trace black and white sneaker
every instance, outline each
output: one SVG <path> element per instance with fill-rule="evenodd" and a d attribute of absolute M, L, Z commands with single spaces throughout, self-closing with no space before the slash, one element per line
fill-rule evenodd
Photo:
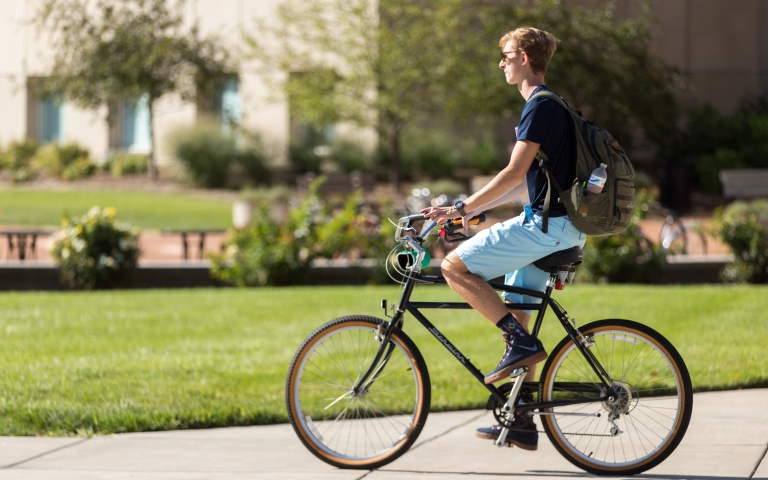
<path fill-rule="evenodd" d="M 530 418 L 529 421 L 521 425 L 513 425 L 512 429 L 507 433 L 506 440 L 511 446 L 516 446 L 525 450 L 534 451 L 538 449 L 538 433 L 536 425 Z M 499 424 L 488 428 L 478 428 L 474 435 L 479 438 L 496 440 L 499 436 L 502 428 Z"/>

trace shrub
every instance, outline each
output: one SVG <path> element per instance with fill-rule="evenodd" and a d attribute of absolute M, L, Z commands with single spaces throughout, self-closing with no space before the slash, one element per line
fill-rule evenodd
<path fill-rule="evenodd" d="M 215 125 L 201 124 L 192 128 L 178 131 L 173 139 L 175 156 L 180 160 L 187 170 L 195 184 L 208 188 L 220 188 L 226 186 L 232 154 L 237 150 L 234 136 L 222 133 L 220 127 Z"/>
<path fill-rule="evenodd" d="M 174 154 L 186 168 L 195 184 L 208 188 L 238 188 L 248 184 L 254 185 L 268 183 L 271 178 L 271 172 L 268 167 L 268 162 L 260 141 L 254 137 L 241 141 L 241 134 L 234 132 L 223 132 L 219 124 L 203 122 L 193 127 L 177 131 L 172 139 Z"/>
<path fill-rule="evenodd" d="M 289 147 L 289 153 L 288 157 L 291 169 L 293 173 L 298 174 L 312 173 L 319 174 L 320 172 L 321 157 L 315 153 L 314 147 L 295 144 L 291 144 Z"/>
<path fill-rule="evenodd" d="M 412 172 L 410 176 L 414 175 L 421 178 L 451 178 L 455 164 L 453 152 L 435 137 L 422 142 L 420 142 L 403 148 L 403 173 Z"/>
<path fill-rule="evenodd" d="M 473 168 L 477 169 L 481 174 L 489 174 L 500 169 L 504 162 L 503 156 L 496 143 L 490 138 L 486 137 L 478 141 L 471 141 L 466 148 L 466 154 L 469 158 L 469 165 Z"/>
<path fill-rule="evenodd" d="M 4 153 L 0 154 L 0 170 L 6 170 L 10 172 L 12 181 L 17 182 L 22 182 L 32 180 L 37 174 L 36 170 L 32 167 L 31 160 L 35 155 L 39 147 L 38 143 L 32 140 L 24 140 L 17 142 L 12 142 Z"/>
<path fill-rule="evenodd" d="M 148 160 L 146 155 L 138 154 L 120 153 L 112 154 L 105 165 L 105 170 L 110 171 L 113 176 L 118 177 L 129 175 L 145 173 L 148 167 Z"/>
<path fill-rule="evenodd" d="M 332 148 L 331 156 L 334 162 L 343 173 L 350 173 L 355 171 L 360 172 L 370 172 L 372 168 L 371 163 L 371 159 L 362 146 L 358 144 L 348 141 L 339 141 Z"/>
<path fill-rule="evenodd" d="M 642 205 L 654 200 L 647 192 L 642 191 L 635 200 L 636 207 L 628 228 L 620 234 L 598 237 L 588 237 L 584 250 L 584 258 L 577 277 L 588 282 L 611 283 L 657 283 L 662 267 L 665 262 L 665 256 L 658 245 L 655 245 L 644 236 L 639 226 L 639 220 L 643 212 Z"/>
<path fill-rule="evenodd" d="M 377 216 L 360 214 L 360 196 L 351 196 L 340 211 L 334 214 L 317 192 L 325 177 L 321 177 L 311 183 L 305 197 L 291 208 L 284 223 L 275 219 L 270 201 L 265 197 L 256 197 L 251 225 L 234 233 L 225 243 L 225 252 L 220 255 L 211 255 L 213 277 L 238 286 L 281 285 L 292 285 L 303 281 L 312 261 L 317 258 L 335 258 L 343 255 L 348 258 L 365 257 L 382 258 L 389 250 L 387 242 L 393 233 L 388 222 L 382 222 Z"/>
<path fill-rule="evenodd" d="M 35 171 L 44 173 L 49 176 L 62 178 L 66 180 L 72 180 L 89 176 L 97 170 L 89 158 L 89 152 L 76 144 L 58 145 L 60 144 L 51 143 L 43 146 L 38 149 L 31 161 L 32 166 Z"/>
<path fill-rule="evenodd" d="M 768 102 L 766 97 L 744 99 L 741 106 L 733 115 L 725 116 L 709 105 L 702 105 L 692 108 L 688 114 L 688 126 L 681 142 L 677 142 L 671 153 L 674 158 L 687 159 L 693 165 L 697 184 L 702 190 L 710 192 L 720 192 L 719 171 L 726 168 L 768 168 L 768 111 L 765 106 Z"/>
<path fill-rule="evenodd" d="M 104 209 L 94 206 L 83 216 L 63 219 L 63 228 L 54 234 L 50 250 L 61 271 L 61 278 L 73 286 L 87 290 L 96 289 L 113 288 L 119 286 L 129 271 L 135 267 L 140 253 L 137 243 L 138 230 L 127 223 L 120 223 L 115 220 L 116 210 L 110 207 Z"/>
<path fill-rule="evenodd" d="M 95 165 L 87 158 L 80 158 L 68 165 L 61 174 L 61 178 L 69 181 L 90 176 L 96 171 Z"/>
<path fill-rule="evenodd" d="M 230 166 L 230 178 L 227 186 L 238 188 L 246 186 L 270 184 L 272 177 L 272 172 L 268 165 L 268 160 L 260 145 L 251 145 L 250 147 L 235 151 L 232 156 L 232 162 Z"/>
<path fill-rule="evenodd" d="M 750 202 L 735 202 L 724 208 L 719 208 L 716 214 L 715 232 L 718 237 L 731 248 L 735 258 L 734 262 L 726 267 L 722 273 L 722 277 L 725 281 L 734 282 L 768 283 L 768 200 L 757 200 Z"/>

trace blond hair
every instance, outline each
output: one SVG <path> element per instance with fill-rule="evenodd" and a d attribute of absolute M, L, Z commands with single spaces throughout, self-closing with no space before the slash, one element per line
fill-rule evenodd
<path fill-rule="evenodd" d="M 528 27 L 516 29 L 505 34 L 498 43 L 502 51 L 511 40 L 514 53 L 525 52 L 529 58 L 532 71 L 536 74 L 543 76 L 546 72 L 549 63 L 556 50 L 558 39 L 553 35 L 545 31 L 536 28 Z"/>

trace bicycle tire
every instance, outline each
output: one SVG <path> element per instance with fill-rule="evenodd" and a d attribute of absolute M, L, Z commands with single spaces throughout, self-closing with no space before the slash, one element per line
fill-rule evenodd
<path fill-rule="evenodd" d="M 338 318 L 319 327 L 303 342 L 292 360 L 286 382 L 286 402 L 289 419 L 302 443 L 322 461 L 340 468 L 359 469 L 375 469 L 394 461 L 411 447 L 423 429 L 429 410 L 431 398 L 430 378 L 422 356 L 412 340 L 402 331 L 394 332 L 389 340 L 395 348 L 388 362 L 368 391 L 361 395 L 353 396 L 350 391 L 355 382 L 369 367 L 380 345 L 376 337 L 379 326 L 386 322 L 374 317 L 358 315 Z"/>
<path fill-rule="evenodd" d="M 598 402 L 546 409 L 542 421 L 546 434 L 557 450 L 568 460 L 579 468 L 598 475 L 634 475 L 645 471 L 659 464 L 673 452 L 682 439 L 688 426 L 692 410 L 692 386 L 685 363 L 673 345 L 655 330 L 634 321 L 612 319 L 593 322 L 579 329 L 583 336 L 595 343 L 589 349 L 612 378 L 611 391 L 614 401 Z M 597 376 L 572 340 L 567 336 L 553 350 L 542 370 L 539 391 L 541 401 L 605 395 L 603 388 L 597 381 Z M 571 416 L 564 413 L 588 414 L 601 416 Z M 611 413 L 618 415 L 611 424 Z M 614 437 L 613 426 L 620 430 Z"/>

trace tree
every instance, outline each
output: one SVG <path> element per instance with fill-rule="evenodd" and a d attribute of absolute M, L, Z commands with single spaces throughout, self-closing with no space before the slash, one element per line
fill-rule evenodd
<path fill-rule="evenodd" d="M 45 0 L 34 20 L 41 29 L 47 29 L 53 33 L 55 52 L 49 77 L 44 84 L 44 93 L 59 93 L 66 99 L 85 108 L 95 108 L 118 101 L 132 102 L 147 95 L 150 118 L 151 148 L 148 161 L 150 179 L 156 179 L 157 173 L 155 158 L 155 102 L 168 93 L 179 92 L 185 100 L 209 93 L 221 78 L 235 70 L 234 61 L 217 37 L 202 37 L 196 24 L 189 27 L 183 16 L 184 1 L 176 2 L 171 6 L 167 0 Z M 109 114 L 107 121 L 112 124 L 113 116 Z"/>
<path fill-rule="evenodd" d="M 318 127 L 337 122 L 350 122 L 365 127 L 376 127 L 387 141 L 392 162 L 391 181 L 396 188 L 399 181 L 400 159 L 400 137 L 404 128 L 422 113 L 439 111 L 446 91 L 442 82 L 445 71 L 444 59 L 452 58 L 450 32 L 444 26 L 456 21 L 451 19 L 460 4 L 459 0 L 445 0 L 424 5 L 408 0 L 288 0 L 278 7 L 275 19 L 260 22 L 255 30 L 258 34 L 248 37 L 251 56 L 261 63 L 265 79 L 275 94 L 288 97 L 294 115 L 307 123 Z"/>
<path fill-rule="evenodd" d="M 388 144 L 393 163 L 392 182 L 397 187 L 399 172 L 400 135 L 405 127 L 416 119 L 439 115 L 461 122 L 500 117 L 522 109 L 523 101 L 516 89 L 508 87 L 498 66 L 498 39 L 506 32 L 518 26 L 533 25 L 554 33 L 561 40 L 547 76 L 547 83 L 567 98 L 574 107 L 588 111 L 589 118 L 605 127 L 625 146 L 630 145 L 638 130 L 657 144 L 675 136 L 677 112 L 674 84 L 676 72 L 650 53 L 647 43 L 651 35 L 648 9 L 642 10 L 636 18 L 615 20 L 613 1 L 592 9 L 562 4 L 559 0 L 504 1 L 492 0 L 445 0 L 437 3 L 418 0 L 288 0 L 278 8 L 277 21 L 260 24 L 249 41 L 252 55 L 264 65 L 262 71 L 276 93 L 286 93 L 293 113 L 306 122 L 317 126 L 347 120 L 363 126 L 377 126 Z M 305 75 L 290 75 L 301 70 Z"/>
<path fill-rule="evenodd" d="M 584 111 L 587 118 L 604 127 L 627 149 L 640 137 L 659 147 L 665 147 L 677 140 L 679 109 L 677 98 L 680 72 L 667 64 L 649 49 L 652 17 L 649 4 L 640 4 L 636 17 L 616 19 L 615 2 L 607 1 L 592 7 L 579 6 L 557 0 L 535 0 L 528 2 L 496 2 L 484 0 L 464 0 L 464 12 L 458 31 L 478 31 L 479 35 L 461 35 L 464 51 L 447 76 L 451 81 L 451 90 L 459 93 L 450 97 L 446 107 L 453 118 L 464 119 L 479 115 L 499 115 L 522 109 L 523 100 L 515 88 L 511 89 L 501 79 L 497 55 L 489 63 L 486 59 L 498 46 L 498 40 L 502 34 L 518 26 L 535 26 L 553 33 L 560 40 L 546 76 L 547 84 L 566 98 L 573 107 Z"/>

